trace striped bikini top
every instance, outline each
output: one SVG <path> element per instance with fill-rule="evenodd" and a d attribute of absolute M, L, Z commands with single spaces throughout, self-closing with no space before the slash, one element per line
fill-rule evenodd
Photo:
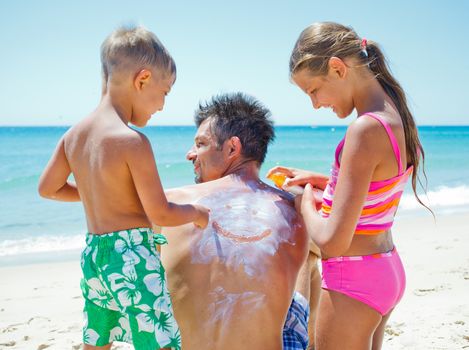
<path fill-rule="evenodd" d="M 355 234 L 374 235 L 382 233 L 391 228 L 398 206 L 400 199 L 407 181 L 413 170 L 413 165 L 403 171 L 399 146 L 390 126 L 381 118 L 377 114 L 367 113 L 365 114 L 375 119 L 381 123 L 385 129 L 391 142 L 398 165 L 398 175 L 389 179 L 380 181 L 372 181 L 369 187 L 367 196 L 355 230 Z M 324 191 L 321 213 L 322 217 L 326 218 L 330 216 L 331 211 L 333 204 L 333 198 L 340 168 L 339 156 L 344 146 L 345 138 L 337 146 L 335 154 L 335 161 L 332 166 L 330 179 Z"/>

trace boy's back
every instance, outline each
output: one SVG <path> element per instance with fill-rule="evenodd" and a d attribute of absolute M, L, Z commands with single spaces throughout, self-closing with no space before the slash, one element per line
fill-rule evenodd
<path fill-rule="evenodd" d="M 138 143 L 147 143 L 145 136 L 125 125 L 117 115 L 109 111 L 102 112 L 96 111 L 83 121 L 71 128 L 64 138 L 64 148 L 67 159 L 76 181 L 80 196 L 84 206 L 89 231 L 96 234 L 116 231 L 122 229 L 137 227 L 152 227 L 144 211 L 132 178 L 126 159 L 132 156 L 132 146 Z"/>

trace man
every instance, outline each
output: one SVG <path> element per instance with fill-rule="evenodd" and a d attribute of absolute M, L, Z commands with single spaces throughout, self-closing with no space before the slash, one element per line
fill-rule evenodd
<path fill-rule="evenodd" d="M 274 131 L 269 112 L 255 99 L 239 94 L 215 96 L 209 103 L 199 106 L 195 119 L 198 128 L 194 146 L 186 156 L 193 162 L 198 184 L 168 191 L 168 199 L 176 203 L 199 203 L 211 209 L 210 221 L 205 231 L 190 225 L 163 229 L 169 244 L 162 248 L 162 258 L 168 277 L 168 282 L 176 318 L 180 327 L 183 347 L 187 349 L 282 349 L 282 332 L 294 290 L 298 273 L 306 258 L 308 250 L 308 240 L 300 219 L 296 213 L 292 198 L 289 194 L 266 185 L 259 180 L 259 169 L 265 157 L 268 145 L 274 137 Z M 298 308 L 307 321 L 307 305 L 297 304 Z"/>

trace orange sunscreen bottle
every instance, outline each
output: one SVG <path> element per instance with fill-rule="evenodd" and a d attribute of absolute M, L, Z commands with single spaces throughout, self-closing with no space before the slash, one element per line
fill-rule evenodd
<path fill-rule="evenodd" d="M 284 184 L 287 178 L 287 176 L 281 173 L 272 173 L 268 178 L 274 182 L 277 187 L 281 189 L 289 192 L 295 195 L 299 195 L 303 193 L 304 191 L 303 187 L 297 185 L 289 186 L 284 186 Z"/>
<path fill-rule="evenodd" d="M 277 187 L 294 195 L 300 195 L 304 193 L 304 188 L 298 185 L 288 186 L 284 186 L 287 176 L 279 172 L 271 174 L 268 178 L 274 182 Z M 317 188 L 313 188 L 314 196 L 317 210 L 321 210 L 322 202 L 323 191 Z"/>

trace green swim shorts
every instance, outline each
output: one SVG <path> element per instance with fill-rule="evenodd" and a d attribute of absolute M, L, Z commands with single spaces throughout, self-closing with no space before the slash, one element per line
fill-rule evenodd
<path fill-rule="evenodd" d="M 81 287 L 85 301 L 84 312 L 83 343 L 95 346 L 103 346 L 115 341 L 121 341 L 133 344 L 136 350 L 153 350 L 161 348 L 181 349 L 181 339 L 179 329 L 174 317 L 170 297 L 166 283 L 165 272 L 155 245 L 168 243 L 163 235 L 155 234 L 149 227 L 118 231 L 101 235 L 87 234 L 86 245 L 81 257 L 83 276 Z"/>

